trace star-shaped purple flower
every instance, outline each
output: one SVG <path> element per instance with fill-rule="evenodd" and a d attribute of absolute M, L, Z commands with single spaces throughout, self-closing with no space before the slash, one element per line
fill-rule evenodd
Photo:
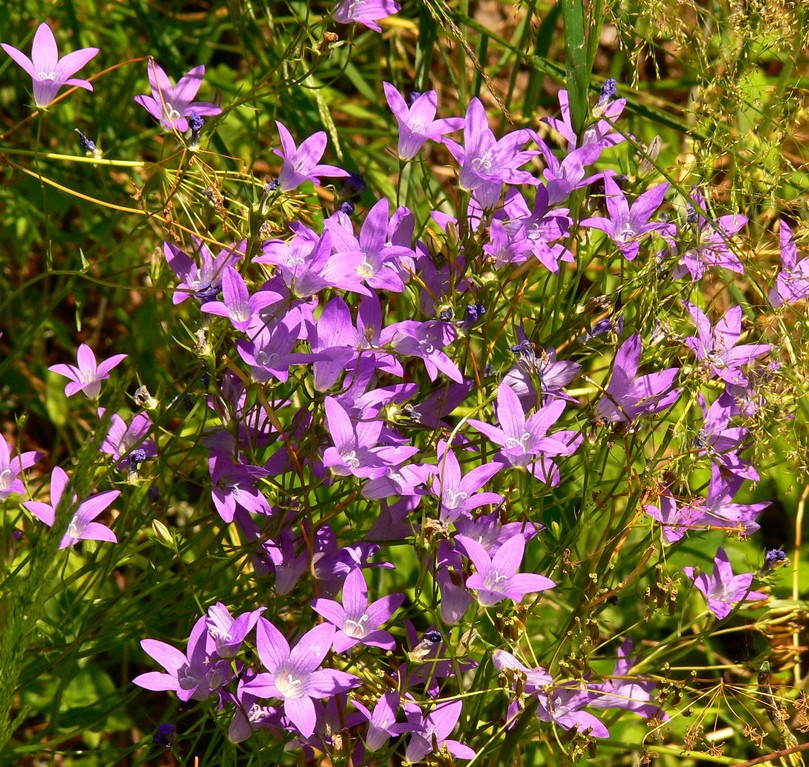
<path fill-rule="evenodd" d="M 632 424 L 639 416 L 659 412 L 669 407 L 679 397 L 680 391 L 672 387 L 680 369 L 672 368 L 642 376 L 637 376 L 642 350 L 642 342 L 639 334 L 634 334 L 622 344 L 616 355 L 609 385 L 596 407 L 597 416 L 613 423 L 621 423 Z"/>
<path fill-rule="evenodd" d="M 776 279 L 776 285 L 770 292 L 769 297 L 773 307 L 794 303 L 801 300 L 809 298 L 809 259 L 797 260 L 797 248 L 791 228 L 782 219 L 780 230 L 780 241 L 782 268 Z"/>
<path fill-rule="evenodd" d="M 80 540 L 93 540 L 117 543 L 117 538 L 114 532 L 105 525 L 92 521 L 97 517 L 120 495 L 120 491 L 113 490 L 96 494 L 79 503 L 59 544 L 59 550 L 73 545 Z M 68 484 L 68 475 L 58 466 L 52 470 L 50 490 L 50 504 L 36 501 L 28 501 L 23 503 L 26 509 L 47 526 L 52 527 L 55 521 L 55 513 Z M 70 507 L 77 506 L 77 499 L 74 495 Z"/>
<path fill-rule="evenodd" d="M 497 412 L 500 428 L 476 419 L 469 419 L 468 423 L 502 448 L 497 455 L 499 459 L 511 466 L 526 469 L 539 479 L 553 486 L 559 483 L 559 470 L 551 459 L 555 456 L 570 455 L 576 451 L 583 439 L 582 435 L 570 430 L 560 431 L 548 436 L 547 432 L 563 413 L 566 403 L 561 400 L 555 400 L 540 408 L 527 419 L 517 394 L 505 383 L 501 383 L 498 389 Z"/>
<path fill-rule="evenodd" d="M 440 143 L 446 133 L 450 133 L 463 127 L 463 118 L 434 119 L 437 108 L 437 96 L 434 90 L 418 94 L 409 106 L 398 90 L 388 82 L 384 82 L 383 86 L 387 102 L 398 124 L 399 129 L 398 152 L 399 158 L 406 161 L 415 157 L 425 142 L 431 140 Z"/>
<path fill-rule="evenodd" d="M 683 568 L 686 575 L 705 596 L 708 603 L 708 607 L 720 621 L 725 619 L 740 601 L 758 601 L 768 599 L 768 594 L 752 591 L 753 573 L 734 575 L 726 553 L 723 548 L 719 548 L 716 553 L 714 570 L 711 576 L 703 572 L 696 576 L 694 567 L 688 566 Z"/>
<path fill-rule="evenodd" d="M 206 68 L 202 65 L 195 67 L 187 73 L 173 86 L 165 71 L 153 61 L 149 60 L 148 73 L 151 90 L 151 95 L 139 95 L 134 98 L 136 102 L 148 111 L 150 115 L 159 121 L 162 128 L 167 131 L 187 132 L 189 126 L 188 118 L 195 114 L 197 117 L 218 115 L 222 111 L 220 107 L 212 103 L 194 101 L 201 85 Z"/>
<path fill-rule="evenodd" d="M 485 607 L 491 606 L 507 598 L 519 602 L 525 594 L 538 592 L 554 588 L 556 584 L 549 578 L 533 573 L 516 573 L 522 562 L 526 542 L 523 534 L 516 534 L 500 546 L 491 558 L 487 552 L 476 540 L 458 534 L 455 540 L 475 565 L 476 573 L 469 577 L 466 582 L 467 588 L 476 590 L 478 602 Z"/>
<path fill-rule="evenodd" d="M 250 682 L 244 686 L 244 690 L 260 698 L 278 698 L 282 700 L 285 714 L 301 735 L 309 738 L 314 732 L 318 720 L 313 699 L 323 699 L 358 686 L 361 681 L 355 676 L 345 672 L 320 667 L 331 647 L 336 630 L 332 624 L 320 624 L 305 633 L 293 649 L 275 625 L 260 617 L 257 628 L 257 648 L 259 656 L 268 673 L 260 673 Z"/>
<path fill-rule="evenodd" d="M 683 304 L 695 322 L 697 329 L 697 335 L 686 338 L 684 342 L 694 353 L 697 358 L 711 373 L 729 384 L 747 386 L 748 380 L 740 368 L 754 359 L 768 353 L 770 349 L 769 344 L 751 344 L 737 345 L 741 332 L 742 318 L 742 309 L 738 306 L 731 307 L 714 327 L 704 312 L 695 305 L 684 300 Z"/>
<path fill-rule="evenodd" d="M 277 180 L 281 192 L 288 192 L 296 189 L 307 180 L 311 180 L 315 185 L 320 185 L 319 176 L 334 177 L 346 177 L 350 174 L 342 169 L 326 164 L 318 164 L 325 150 L 327 139 L 325 131 L 319 131 L 310 136 L 298 147 L 288 129 L 281 122 L 276 121 L 282 145 L 281 149 L 273 149 L 274 153 L 283 159 L 282 170 Z"/>
<path fill-rule="evenodd" d="M 358 23 L 377 32 L 383 31 L 376 21 L 396 13 L 401 9 L 399 3 L 394 0 L 340 0 L 334 8 L 334 20 L 340 24 Z"/>
<path fill-rule="evenodd" d="M 42 457 L 41 453 L 34 451 L 26 451 L 11 458 L 11 450 L 4 438 L 0 434 L 0 501 L 7 499 L 13 493 L 21 494 L 25 492 L 24 484 L 18 477 L 21 471 L 29 468 Z"/>
<path fill-rule="evenodd" d="M 109 378 L 109 372 L 128 356 L 124 354 L 114 355 L 98 364 L 91 348 L 85 344 L 81 344 L 78 349 L 77 354 L 78 367 L 66 364 L 59 364 L 51 366 L 49 370 L 72 380 L 65 386 L 65 394 L 69 397 L 83 390 L 90 399 L 96 399 L 100 395 L 101 387 L 101 381 Z"/>
<path fill-rule="evenodd" d="M 92 92 L 93 85 L 86 80 L 73 78 L 73 75 L 97 55 L 100 49 L 92 47 L 74 51 L 60 58 L 55 38 L 51 29 L 46 23 L 41 23 L 34 36 L 30 58 L 20 50 L 6 43 L 0 44 L 3 49 L 32 79 L 34 100 L 38 107 L 45 108 L 54 100 L 58 91 L 65 85 L 82 88 Z"/>
<path fill-rule="evenodd" d="M 318 598 L 312 602 L 312 608 L 337 628 L 332 644 L 336 652 L 344 652 L 357 644 L 380 647 L 391 650 L 395 649 L 395 640 L 390 633 L 379 628 L 383 623 L 387 622 L 401 605 L 405 598 L 404 594 L 387 595 L 369 604 L 367 586 L 361 568 L 355 568 L 346 577 L 343 587 L 343 605 L 334 600 Z"/>

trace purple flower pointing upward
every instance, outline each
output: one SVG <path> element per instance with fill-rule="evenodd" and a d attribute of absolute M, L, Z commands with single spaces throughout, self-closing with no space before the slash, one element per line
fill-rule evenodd
<path fill-rule="evenodd" d="M 708 317 L 698 307 L 684 300 L 683 304 L 695 322 L 697 329 L 697 336 L 685 338 L 685 343 L 710 372 L 727 383 L 746 387 L 748 383 L 746 376 L 740 371 L 741 366 L 769 352 L 770 348 L 769 344 L 749 344 L 737 346 L 741 330 L 742 309 L 738 306 L 730 308 L 722 319 L 713 328 Z"/>
<path fill-rule="evenodd" d="M 283 165 L 278 180 L 279 187 L 282 192 L 288 192 L 296 189 L 308 179 L 319 186 L 319 176 L 335 177 L 345 177 L 349 175 L 348 171 L 329 165 L 319 163 L 325 149 L 327 139 L 325 131 L 320 131 L 309 137 L 298 147 L 288 129 L 280 122 L 276 121 L 281 141 L 282 148 L 273 150 L 275 154 L 283 158 Z"/>
<path fill-rule="evenodd" d="M 768 595 L 760 592 L 751 591 L 753 577 L 752 573 L 734 575 L 727 556 L 723 548 L 719 548 L 716 553 L 714 571 L 710 577 L 705 573 L 696 574 L 693 567 L 683 567 L 685 574 L 706 597 L 709 608 L 720 621 L 729 615 L 736 604 L 742 601 L 756 601 L 768 599 Z"/>
<path fill-rule="evenodd" d="M 477 590 L 477 601 L 484 607 L 491 606 L 507 598 L 519 603 L 525 593 L 533 593 L 553 588 L 555 584 L 550 578 L 533 573 L 517 574 L 522 561 L 526 542 L 523 534 L 516 534 L 499 547 L 492 558 L 476 540 L 460 535 L 456 536 L 456 542 L 462 546 L 467 556 L 474 562 L 477 572 L 466 580 L 466 587 Z"/>
<path fill-rule="evenodd" d="M 98 365 L 92 349 L 85 344 L 80 344 L 77 354 L 78 367 L 66 364 L 58 364 L 50 367 L 49 370 L 72 380 L 65 386 L 65 394 L 69 397 L 83 390 L 90 399 L 96 399 L 100 395 L 101 387 L 101 381 L 109 378 L 109 372 L 128 356 L 124 354 L 114 355 Z"/>
<path fill-rule="evenodd" d="M 46 23 L 41 23 L 35 34 L 30 58 L 15 47 L 4 43 L 0 44 L 7 54 L 32 78 L 34 99 L 37 106 L 41 108 L 47 107 L 54 99 L 58 91 L 65 85 L 93 90 L 92 84 L 86 80 L 71 77 L 97 55 L 99 48 L 87 48 L 74 51 L 60 58 L 55 38 L 50 28 Z"/>
<path fill-rule="evenodd" d="M 165 71 L 153 61 L 149 61 L 148 72 L 152 95 L 137 95 L 134 100 L 144 108 L 156 119 L 160 122 L 162 128 L 167 131 L 187 132 L 189 126 L 187 118 L 194 114 L 198 117 L 203 116 L 214 116 L 221 113 L 221 108 L 212 103 L 194 101 L 203 79 L 206 68 L 202 65 L 192 69 L 178 81 L 177 85 L 173 86 Z"/>
<path fill-rule="evenodd" d="M 278 698 L 283 700 L 284 712 L 303 737 L 310 737 L 314 732 L 317 721 L 317 715 L 313 700 L 326 698 L 357 686 L 360 680 L 348 673 L 319 667 L 330 650 L 336 629 L 332 624 L 320 624 L 303 635 L 295 647 L 290 649 L 288 642 L 273 624 L 260 617 L 257 628 L 257 646 L 259 657 L 269 673 L 260 673 L 242 689 L 261 698 Z"/>
<path fill-rule="evenodd" d="M 505 382 L 498 387 L 497 414 L 500 424 L 499 428 L 485 422 L 470 418 L 468 423 L 503 448 L 497 456 L 511 466 L 529 469 L 538 479 L 553 485 L 559 482 L 559 472 L 550 457 L 561 455 L 572 455 L 581 444 L 583 436 L 572 431 L 561 431 L 546 437 L 548 429 L 558 420 L 565 408 L 565 401 L 555 400 L 543 407 L 527 418 L 517 395 Z"/>
<path fill-rule="evenodd" d="M 670 406 L 679 396 L 679 390 L 672 388 L 679 369 L 672 368 L 659 372 L 637 377 L 642 348 L 641 335 L 635 334 L 622 344 L 616 355 L 611 379 L 605 394 L 599 401 L 596 408 L 597 416 L 613 423 L 633 423 L 639 416 L 658 412 Z"/>
<path fill-rule="evenodd" d="M 435 119 L 437 104 L 436 92 L 432 90 L 418 95 L 410 107 L 398 90 L 391 83 L 384 82 L 383 86 L 387 102 L 398 124 L 399 130 L 398 153 L 400 159 L 407 160 L 414 158 L 427 140 L 432 140 L 440 143 L 444 134 L 460 129 L 464 122 L 462 118 Z"/>
<path fill-rule="evenodd" d="M 670 224 L 651 222 L 650 218 L 659 207 L 668 188 L 667 182 L 656 186 L 640 195 L 630 207 L 622 191 L 611 177 L 605 176 L 604 181 L 608 217 L 587 218 L 581 222 L 581 226 L 587 226 L 601 230 L 613 240 L 626 258 L 631 261 L 639 254 L 639 242 L 643 236 L 655 231 L 668 233 L 673 228 Z"/>
<path fill-rule="evenodd" d="M 104 525 L 93 521 L 98 516 L 121 494 L 118 490 L 103 492 L 90 497 L 79 504 L 71 519 L 66 532 L 60 542 L 59 549 L 71 546 L 80 540 L 95 540 L 116 543 L 117 539 L 114 532 Z M 50 528 L 55 523 L 55 513 L 68 483 L 68 475 L 58 466 L 53 469 L 51 477 L 50 496 L 51 504 L 33 501 L 24 502 L 25 508 Z M 76 506 L 77 500 L 74 495 L 71 506 Z"/>
<path fill-rule="evenodd" d="M 338 628 L 332 643 L 335 651 L 342 653 L 359 643 L 391 650 L 395 648 L 395 640 L 389 632 L 378 629 L 380 625 L 389 620 L 404 600 L 404 594 L 388 595 L 369 604 L 365 578 L 360 568 L 355 568 L 347 575 L 343 588 L 343 605 L 331 599 L 315 599 L 312 604 L 313 609 Z"/>
<path fill-rule="evenodd" d="M 780 240 L 782 269 L 777 276 L 775 286 L 770 292 L 769 297 L 773 307 L 778 307 L 784 304 L 790 304 L 809 297 L 809 259 L 797 260 L 797 247 L 790 227 L 782 219 L 780 231 Z"/>

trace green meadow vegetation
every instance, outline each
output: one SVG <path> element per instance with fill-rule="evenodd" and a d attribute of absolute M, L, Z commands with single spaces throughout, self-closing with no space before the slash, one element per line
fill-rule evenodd
<path fill-rule="evenodd" d="M 809 568 L 805 508 L 809 492 L 809 164 L 809 7 L 801 2 L 406 0 L 187 2 L 9 1 L 0 20 L 0 568 L 0 765 L 75 767 L 110 765 L 521 765 L 799 765 L 809 744 Z"/>

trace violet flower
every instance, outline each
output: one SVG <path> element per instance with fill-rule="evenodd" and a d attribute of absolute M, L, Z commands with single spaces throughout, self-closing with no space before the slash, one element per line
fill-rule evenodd
<path fill-rule="evenodd" d="M 334 446 L 326 449 L 323 455 L 323 465 L 338 477 L 351 475 L 361 478 L 372 479 L 384 476 L 387 466 L 397 466 L 419 451 L 417 447 L 376 446 L 383 427 L 382 420 L 358 421 L 355 425 L 339 402 L 332 397 L 326 397 L 325 401 L 326 421 Z"/>
<path fill-rule="evenodd" d="M 627 260 L 632 261 L 638 254 L 641 240 L 647 235 L 656 231 L 662 233 L 671 234 L 672 224 L 649 221 L 651 217 L 659 207 L 668 188 L 668 183 L 660 184 L 641 194 L 630 207 L 622 191 L 611 177 L 605 176 L 604 185 L 608 216 L 589 218 L 581 220 L 580 225 L 602 230 L 614 242 Z"/>
<path fill-rule="evenodd" d="M 422 762 L 427 755 L 434 753 L 436 748 L 439 752 L 445 749 L 453 756 L 459 759 L 472 759 L 477 755 L 474 750 L 454 739 L 449 738 L 461 715 L 463 704 L 461 700 L 438 703 L 427 716 L 423 715 L 419 706 L 411 703 L 405 704 L 408 723 L 390 727 L 398 732 L 410 732 L 411 736 L 405 752 L 405 762 L 410 765 Z"/>
<path fill-rule="evenodd" d="M 525 594 L 538 592 L 554 588 L 556 584 L 549 578 L 533 573 L 516 573 L 522 562 L 526 541 L 522 534 L 516 534 L 500 546 L 491 558 L 487 552 L 476 540 L 460 535 L 456 536 L 456 542 L 462 546 L 465 553 L 475 565 L 476 572 L 466 580 L 466 587 L 477 591 L 478 603 L 487 608 L 507 598 L 519 603 Z"/>
<path fill-rule="evenodd" d="M 148 75 L 152 95 L 139 95 L 134 98 L 136 102 L 148 111 L 150 115 L 160 122 L 161 127 L 166 131 L 186 132 L 189 127 L 188 118 L 194 114 L 198 116 L 215 116 L 222 112 L 220 107 L 212 103 L 194 101 L 202 82 L 206 68 L 202 65 L 195 67 L 187 73 L 173 86 L 165 71 L 151 59 L 148 64 Z"/>
<path fill-rule="evenodd" d="M 180 304 L 192 295 L 201 303 L 215 300 L 221 288 L 223 268 L 227 265 L 232 265 L 244 255 L 246 241 L 241 242 L 231 249 L 222 249 L 215 258 L 204 242 L 193 237 L 194 248 L 200 256 L 201 262 L 200 266 L 187 254 L 171 242 L 164 242 L 164 255 L 169 266 L 179 281 L 174 289 L 172 299 L 173 304 Z"/>
<path fill-rule="evenodd" d="M 791 304 L 809 297 L 809 259 L 797 260 L 797 248 L 792 231 L 786 222 L 782 220 L 780 230 L 780 244 L 782 268 L 776 279 L 776 284 L 769 294 L 770 301 L 773 307 L 778 307 L 784 304 Z"/>
<path fill-rule="evenodd" d="M 256 482 L 271 473 L 263 467 L 234 462 L 231 457 L 222 451 L 214 449 L 210 452 L 209 469 L 212 486 L 211 493 L 215 508 L 225 523 L 231 523 L 238 508 L 242 508 L 250 512 L 266 515 L 270 515 L 272 511 L 266 498 L 255 486 Z"/>
<path fill-rule="evenodd" d="M 445 134 L 458 130 L 463 127 L 464 122 L 463 118 L 434 119 L 437 108 L 437 96 L 434 90 L 419 94 L 409 106 L 398 90 L 388 82 L 382 82 L 387 102 L 399 126 L 398 155 L 400 159 L 406 161 L 414 158 L 427 140 L 441 143 Z"/>
<path fill-rule="evenodd" d="M 431 494 L 439 499 L 439 518 L 445 525 L 454 522 L 458 517 L 487 504 L 500 504 L 503 499 L 499 494 L 491 492 L 478 492 L 503 466 L 499 463 L 488 463 L 474 468 L 463 476 L 458 459 L 445 440 L 440 440 L 437 447 L 438 471 L 433 477 L 430 487 Z"/>
<path fill-rule="evenodd" d="M 207 616 L 203 616 L 196 621 L 191 631 L 185 653 L 162 641 L 151 639 L 145 639 L 140 642 L 142 649 L 165 669 L 167 673 L 157 672 L 148 672 L 140 675 L 133 679 L 134 684 L 152 691 L 174 691 L 179 699 L 184 702 L 191 700 L 202 701 L 208 699 L 212 693 L 228 681 L 230 675 L 228 662 L 215 658 L 215 641 L 207 631 Z"/>
<path fill-rule="evenodd" d="M 672 387 L 680 369 L 674 368 L 637 377 L 643 343 L 639 334 L 634 334 L 622 344 L 616 355 L 609 385 L 596 407 L 597 416 L 613 423 L 631 424 L 640 416 L 659 412 L 669 407 L 679 397 L 680 391 Z"/>
<path fill-rule="evenodd" d="M 716 553 L 713 573 L 710 577 L 707 573 L 695 574 L 695 568 L 690 566 L 682 568 L 686 575 L 703 594 L 708 602 L 708 607 L 719 620 L 724 620 L 731 612 L 736 605 L 743 601 L 758 601 L 768 599 L 768 595 L 760 592 L 751 591 L 754 576 L 753 573 L 734 575 L 727 556 L 723 548 L 719 548 Z"/>
<path fill-rule="evenodd" d="M 318 164 L 325 150 L 327 139 L 325 131 L 319 131 L 310 136 L 298 147 L 287 128 L 281 122 L 276 121 L 282 145 L 281 149 L 273 149 L 274 153 L 283 159 L 282 169 L 277 180 L 281 192 L 288 192 L 296 189 L 308 179 L 316 185 L 320 185 L 319 176 L 334 177 L 345 177 L 349 175 L 347 171 L 327 164 Z"/>
<path fill-rule="evenodd" d="M 114 532 L 105 525 L 92 521 L 97 517 L 120 495 L 120 491 L 112 490 L 96 494 L 79 503 L 74 494 L 69 507 L 77 507 L 59 544 L 59 550 L 76 544 L 79 540 L 93 540 L 117 543 L 117 538 Z M 65 471 L 57 466 L 52 470 L 50 489 L 50 504 L 36 501 L 26 501 L 22 505 L 49 528 L 55 523 L 55 514 L 69 481 Z"/>
<path fill-rule="evenodd" d="M 395 649 L 395 640 L 390 633 L 379 628 L 384 623 L 388 621 L 404 601 L 405 594 L 387 595 L 369 604 L 365 578 L 360 568 L 355 568 L 348 574 L 343 585 L 342 605 L 337 601 L 319 598 L 312 602 L 312 608 L 337 628 L 332 645 L 336 652 L 344 652 L 357 644 L 361 644 L 391 650 Z"/>
<path fill-rule="evenodd" d="M 397 13 L 400 9 L 399 3 L 394 0 L 340 0 L 334 8 L 333 16 L 335 21 L 342 24 L 358 23 L 376 32 L 382 32 L 381 28 L 376 22 L 380 19 Z"/>
<path fill-rule="evenodd" d="M 536 712 L 538 720 L 556 723 L 566 730 L 574 728 L 593 737 L 605 738 L 609 737 L 609 731 L 598 718 L 587 712 L 582 710 L 584 706 L 592 704 L 599 697 L 597 693 L 580 687 L 578 682 L 572 682 L 546 688 L 547 692 L 537 693 L 535 696 L 539 702 Z"/>
<path fill-rule="evenodd" d="M 372 712 L 356 699 L 352 701 L 355 706 L 369 723 L 368 731 L 364 739 L 365 747 L 370 751 L 377 751 L 392 737 L 396 737 L 399 733 L 395 727 L 401 697 L 401 693 L 396 690 L 390 690 L 381 695 Z"/>
<path fill-rule="evenodd" d="M 65 394 L 69 397 L 83 390 L 90 399 L 97 399 L 101 390 L 101 381 L 109 378 L 109 372 L 129 355 L 123 354 L 114 355 L 98 365 L 92 349 L 85 344 L 81 344 L 78 349 L 77 354 L 78 367 L 66 364 L 59 364 L 51 366 L 47 369 L 72 380 L 65 386 Z"/>
<path fill-rule="evenodd" d="M 683 304 L 697 325 L 697 335 L 686 338 L 684 342 L 694 353 L 698 360 L 714 375 L 731 385 L 748 386 L 748 381 L 740 368 L 754 359 L 768 353 L 770 349 L 769 344 L 748 344 L 737 346 L 741 331 L 742 309 L 738 306 L 731 307 L 714 327 L 704 312 L 695 305 L 684 300 Z"/>
<path fill-rule="evenodd" d="M 566 402 L 555 400 L 537 410 L 532 416 L 526 417 L 519 399 L 511 388 L 504 382 L 498 387 L 497 414 L 500 428 L 476 419 L 469 419 L 468 423 L 502 448 L 497 455 L 498 459 L 511 466 L 526 469 L 539 479 L 553 486 L 559 483 L 559 470 L 550 458 L 561 455 L 570 455 L 577 450 L 583 439 L 582 435 L 569 430 L 562 431 L 546 436 L 549 429 L 563 413 Z"/>
<path fill-rule="evenodd" d="M 305 633 L 293 649 L 275 625 L 260 617 L 257 628 L 257 648 L 260 659 L 268 672 L 259 674 L 250 682 L 244 685 L 244 690 L 260 698 L 278 698 L 282 700 L 284 713 L 302 736 L 309 737 L 313 734 L 317 723 L 317 715 L 313 699 L 322 699 L 358 686 L 361 681 L 354 675 L 320 666 L 331 648 L 336 628 L 330 624 L 320 624 Z"/>
<path fill-rule="evenodd" d="M 24 484 L 18 477 L 22 470 L 31 468 L 43 455 L 36 451 L 26 451 L 11 458 L 11 448 L 0 434 L 0 501 L 6 500 L 12 493 L 21 494 L 25 492 Z"/>
<path fill-rule="evenodd" d="M 45 108 L 54 100 L 58 91 L 65 85 L 82 88 L 93 92 L 93 85 L 86 80 L 73 78 L 73 75 L 97 55 L 100 49 L 93 47 L 76 50 L 60 58 L 55 38 L 51 29 L 46 23 L 41 23 L 37 29 L 33 39 L 31 58 L 16 48 L 6 43 L 0 44 L 3 49 L 32 79 L 34 101 L 39 108 Z"/>
<path fill-rule="evenodd" d="M 261 614 L 267 608 L 261 607 L 250 612 L 243 613 L 234 620 L 225 604 L 218 602 L 209 608 L 206 618 L 206 624 L 209 635 L 214 639 L 216 654 L 223 659 L 234 658 L 238 653 L 244 640 L 252 630 Z"/>
<path fill-rule="evenodd" d="M 245 332 L 253 319 L 263 309 L 282 300 L 282 295 L 271 290 L 259 290 L 250 295 L 248 288 L 244 279 L 235 268 L 226 263 L 221 274 L 223 301 L 214 300 L 203 303 L 201 307 L 201 312 L 227 317 L 235 328 L 240 331 Z"/>
<path fill-rule="evenodd" d="M 626 140 L 623 135 L 614 130 L 613 123 L 620 117 L 626 104 L 626 99 L 618 99 L 596 108 L 600 111 L 600 119 L 585 130 L 581 142 L 581 146 L 595 144 L 604 147 L 614 146 Z M 569 95 L 567 90 L 561 89 L 558 94 L 561 115 L 561 119 L 548 117 L 542 119 L 561 135 L 567 142 L 567 151 L 574 150 L 579 146 L 578 139 L 572 125 L 569 104 Z"/>
<path fill-rule="evenodd" d="M 528 129 L 516 130 L 497 141 L 488 125 L 485 108 L 478 98 L 472 98 L 464 120 L 464 147 L 449 139 L 443 141 L 461 167 L 459 173 L 459 185 L 464 189 L 473 193 L 478 203 L 485 209 L 492 209 L 498 201 L 504 184 L 524 184 L 537 185 L 537 181 L 531 172 L 518 169 L 539 153 L 535 151 L 520 151 L 522 146 L 532 139 L 534 133 Z"/>
<path fill-rule="evenodd" d="M 689 273 L 694 281 L 702 278 L 709 267 L 720 267 L 739 274 L 744 274 L 744 267 L 736 254 L 731 251 L 728 244 L 731 237 L 741 230 L 747 222 L 747 218 L 737 214 L 721 216 L 715 221 L 709 221 L 707 217 L 707 205 L 701 192 L 697 189 L 692 194 L 692 199 L 688 206 L 688 219 L 695 227 L 695 244 L 684 253 L 673 272 L 674 278 L 679 278 Z"/>
<path fill-rule="evenodd" d="M 600 691 L 600 695 L 588 703 L 592 708 L 603 709 L 611 708 L 628 710 L 647 719 L 655 717 L 662 721 L 668 721 L 669 717 L 659 706 L 652 701 L 652 694 L 655 689 L 655 683 L 630 675 L 631 668 L 639 662 L 640 656 L 632 658 L 633 640 L 627 637 L 620 645 L 613 675 L 605 683 L 590 685 L 591 690 Z"/>
<path fill-rule="evenodd" d="M 109 431 L 100 448 L 101 452 L 112 456 L 114 460 L 118 462 L 117 467 L 120 471 L 125 468 L 128 459 L 133 460 L 137 451 L 138 463 L 157 456 L 157 449 L 153 440 L 147 440 L 146 436 L 152 429 L 153 425 L 149 416 L 143 413 L 136 414 L 129 425 L 116 413 L 112 415 Z M 99 417 L 103 417 L 105 409 L 99 408 Z"/>

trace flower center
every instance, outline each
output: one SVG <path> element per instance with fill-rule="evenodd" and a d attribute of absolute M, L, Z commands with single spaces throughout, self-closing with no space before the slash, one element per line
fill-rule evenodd
<path fill-rule="evenodd" d="M 488 174 L 492 168 L 492 162 L 488 152 L 481 156 L 473 159 L 471 165 L 474 170 L 482 175 Z"/>
<path fill-rule="evenodd" d="M 179 120 L 182 116 L 177 109 L 170 105 L 166 105 L 167 113 L 168 118 L 170 122 L 175 122 Z"/>
<path fill-rule="evenodd" d="M 303 689 L 303 680 L 294 677 L 292 673 L 285 674 L 287 675 L 279 674 L 275 677 L 275 685 L 279 692 L 286 698 L 299 698 L 304 696 Z"/>
<path fill-rule="evenodd" d="M 446 489 L 443 495 L 444 506 L 449 509 L 455 509 L 464 501 L 468 498 L 468 494 L 463 491 L 456 491 L 452 489 Z"/>
<path fill-rule="evenodd" d="M 487 590 L 499 593 L 502 593 L 501 584 L 508 580 L 508 576 L 502 574 L 495 570 L 488 573 L 484 579 L 484 584 Z"/>
<path fill-rule="evenodd" d="M 506 440 L 506 449 L 513 450 L 519 449 L 521 453 L 527 453 L 527 448 L 530 442 L 531 436 L 529 432 L 523 432 L 520 438 L 508 437 Z"/>
<path fill-rule="evenodd" d="M 66 535 L 71 538 L 78 538 L 82 531 L 82 528 L 76 515 L 71 520 L 67 529 Z"/>
<path fill-rule="evenodd" d="M 349 452 L 349 453 L 342 456 L 344 461 L 350 468 L 355 469 L 360 466 L 360 462 L 355 449 Z"/>
<path fill-rule="evenodd" d="M 376 270 L 366 257 L 362 262 L 357 268 L 357 274 L 361 277 L 366 279 L 373 276 Z"/>
<path fill-rule="evenodd" d="M 56 75 L 55 71 L 50 71 L 48 72 L 41 72 L 37 73 L 37 79 L 40 81 L 56 81 Z"/>
<path fill-rule="evenodd" d="M 4 490 L 8 489 L 11 483 L 13 475 L 9 467 L 0 472 L 0 490 Z"/>
<path fill-rule="evenodd" d="M 368 615 L 364 614 L 357 620 L 349 619 L 347 618 L 344 623 L 343 631 L 347 636 L 358 639 L 362 639 L 367 634 L 365 624 L 368 619 Z"/>

